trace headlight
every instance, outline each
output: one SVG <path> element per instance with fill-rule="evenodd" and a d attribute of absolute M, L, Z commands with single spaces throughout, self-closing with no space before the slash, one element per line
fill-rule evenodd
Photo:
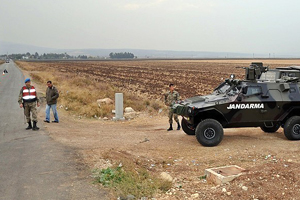
<path fill-rule="evenodd" d="M 188 117 L 183 116 L 184 119 L 188 121 L 191 119 Z"/>
<path fill-rule="evenodd" d="M 188 114 L 192 114 L 193 109 L 190 107 L 188 109 Z"/>

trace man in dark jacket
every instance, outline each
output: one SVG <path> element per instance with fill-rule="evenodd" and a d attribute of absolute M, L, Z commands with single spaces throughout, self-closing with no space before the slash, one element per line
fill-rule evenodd
<path fill-rule="evenodd" d="M 54 117 L 54 121 L 51 122 L 58 123 L 59 123 L 59 121 L 56 107 L 57 101 L 57 99 L 59 96 L 58 90 L 56 88 L 52 83 L 52 81 L 48 81 L 47 83 L 46 98 L 47 103 L 46 108 L 46 120 L 45 118 L 44 122 L 50 123 L 50 108 L 52 109 Z"/>

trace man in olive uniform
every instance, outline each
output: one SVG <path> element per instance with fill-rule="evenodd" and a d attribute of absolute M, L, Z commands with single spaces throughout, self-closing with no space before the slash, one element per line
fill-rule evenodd
<path fill-rule="evenodd" d="M 35 130 L 39 130 L 39 129 L 36 124 L 37 124 L 37 108 L 35 108 L 40 106 L 40 105 L 36 90 L 34 86 L 31 86 L 31 82 L 29 78 L 28 77 L 25 81 L 25 86 L 22 87 L 20 91 L 18 102 L 20 106 L 20 108 L 24 108 L 24 113 L 26 117 L 28 125 L 29 126 L 25 129 L 28 130 L 30 129 Z M 32 115 L 33 126 L 32 127 L 30 112 Z"/>
<path fill-rule="evenodd" d="M 172 124 L 173 122 L 172 118 L 174 115 L 174 120 L 176 121 L 178 126 L 177 125 L 177 130 L 180 130 L 181 127 L 180 126 L 178 118 L 178 115 L 173 113 L 172 109 L 171 108 L 175 101 L 179 100 L 179 93 L 173 89 L 175 89 L 175 88 L 173 83 L 169 84 L 169 91 L 165 93 L 165 103 L 169 108 L 169 114 L 168 114 L 170 126 L 169 129 L 166 130 L 169 131 L 173 130 Z"/>

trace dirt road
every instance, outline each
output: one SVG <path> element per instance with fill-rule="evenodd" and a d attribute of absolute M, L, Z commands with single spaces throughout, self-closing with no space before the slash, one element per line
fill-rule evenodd
<path fill-rule="evenodd" d="M 91 184 L 91 179 L 87 178 L 89 174 L 84 166 L 77 162 L 78 156 L 72 147 L 66 147 L 62 144 L 56 142 L 47 135 L 44 131 L 41 122 L 37 123 L 42 129 L 38 131 L 29 130 L 25 131 L 25 127 L 23 115 L 23 110 L 19 108 L 17 101 L 19 92 L 23 84 L 24 77 L 20 70 L 12 62 L 3 64 L 0 67 L 1 74 L 0 81 L 0 170 L 0 199 L 17 199 L 21 200 L 34 199 L 92 199 L 106 199 L 106 193 L 95 186 Z M 1 72 L 5 69 L 9 72 L 3 76 Z"/>

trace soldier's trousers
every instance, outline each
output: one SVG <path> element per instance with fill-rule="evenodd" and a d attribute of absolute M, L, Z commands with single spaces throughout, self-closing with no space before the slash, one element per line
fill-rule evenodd
<path fill-rule="evenodd" d="M 37 121 L 37 110 L 36 105 L 37 107 L 37 102 L 31 102 L 29 103 L 24 103 L 24 113 L 26 117 L 27 123 L 31 122 L 31 114 L 32 116 L 32 121 L 38 122 Z"/>
<path fill-rule="evenodd" d="M 178 116 L 177 114 L 173 113 L 172 109 L 170 107 L 169 109 L 169 114 L 168 115 L 169 119 L 169 123 L 172 124 L 173 123 L 173 119 L 172 119 L 174 116 L 174 120 L 178 123 L 179 123 Z"/>

